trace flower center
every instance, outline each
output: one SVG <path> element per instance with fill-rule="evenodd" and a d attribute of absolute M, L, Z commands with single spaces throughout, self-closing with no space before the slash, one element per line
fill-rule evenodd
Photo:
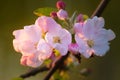
<path fill-rule="evenodd" d="M 87 43 L 90 48 L 94 46 L 94 41 L 92 40 L 87 40 Z"/>
<path fill-rule="evenodd" d="M 60 43 L 61 42 L 59 37 L 57 36 L 55 37 L 53 37 L 53 42 L 56 43 Z"/>

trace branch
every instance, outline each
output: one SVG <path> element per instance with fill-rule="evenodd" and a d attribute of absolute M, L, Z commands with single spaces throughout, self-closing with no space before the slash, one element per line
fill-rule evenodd
<path fill-rule="evenodd" d="M 102 14 L 104 10 L 107 6 L 110 1 L 111 0 L 101 0 L 100 4 L 98 6 L 94 12 L 93 13 L 91 17 L 98 16 L 98 17 Z"/>
<path fill-rule="evenodd" d="M 24 74 L 20 75 L 20 77 L 24 79 L 29 77 L 32 76 L 36 75 L 36 74 L 44 71 L 48 71 L 50 69 L 48 67 L 44 66 L 43 67 L 37 68 L 34 69 Z"/>
<path fill-rule="evenodd" d="M 44 79 L 45 80 L 49 80 L 52 75 L 53 75 L 55 71 L 61 67 L 66 59 L 69 55 L 69 51 L 67 54 L 68 55 L 62 56 L 55 62 L 55 64 L 50 70 Z"/>

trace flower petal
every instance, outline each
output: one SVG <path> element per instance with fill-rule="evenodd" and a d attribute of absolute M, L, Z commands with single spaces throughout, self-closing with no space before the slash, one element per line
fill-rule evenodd
<path fill-rule="evenodd" d="M 89 19 L 84 23 L 83 29 L 83 33 L 86 38 L 91 39 L 92 39 L 92 38 L 94 34 L 95 28 L 94 29 L 94 24 L 93 20 Z"/>
<path fill-rule="evenodd" d="M 83 23 L 75 23 L 74 28 L 75 33 L 82 33 L 83 25 Z"/>
<path fill-rule="evenodd" d="M 98 56 L 102 56 L 106 54 L 105 53 L 109 50 L 109 44 L 107 42 L 106 44 L 96 45 L 93 47 L 94 53 L 94 54 Z"/>
<path fill-rule="evenodd" d="M 44 16 L 43 16 L 41 17 L 40 17 L 36 20 L 35 25 L 39 27 L 41 28 L 39 29 L 43 32 L 41 33 L 45 33 L 49 31 L 53 31 L 57 28 L 58 28 L 62 27 L 58 24 L 56 22 L 53 18 Z"/>
<path fill-rule="evenodd" d="M 105 22 L 103 17 L 99 17 L 95 16 L 95 18 L 94 16 L 92 20 L 94 20 L 94 27 L 97 29 L 103 28 L 105 23 Z"/>
<path fill-rule="evenodd" d="M 37 48 L 39 52 L 39 60 L 44 60 L 50 57 L 52 53 L 52 49 L 54 49 L 46 42 L 44 41 L 46 40 L 41 39 L 38 44 Z"/>

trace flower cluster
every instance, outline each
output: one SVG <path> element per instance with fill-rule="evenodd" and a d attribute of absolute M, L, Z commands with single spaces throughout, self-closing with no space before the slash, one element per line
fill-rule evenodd
<path fill-rule="evenodd" d="M 56 5 L 58 9 L 58 11 L 56 12 L 52 12 L 50 13 L 50 17 L 44 16 L 42 16 L 38 17 L 33 25 L 25 26 L 24 25 L 24 29 L 16 30 L 12 34 L 16 37 L 15 38 L 13 41 L 13 45 L 15 50 L 18 52 L 22 53 L 21 62 L 22 65 L 25 65 L 33 67 L 37 67 L 41 65 L 45 60 L 49 59 L 53 60 L 53 56 L 55 58 L 57 58 L 57 56 L 63 56 L 67 54 L 69 50 L 72 54 L 81 54 L 85 57 L 88 58 L 93 55 L 102 56 L 109 50 L 109 41 L 113 40 L 115 37 L 115 35 L 113 31 L 109 29 L 110 30 L 106 30 L 104 27 L 104 23 L 105 24 L 104 20 L 102 17 L 98 17 L 96 16 L 92 18 L 85 19 L 83 14 L 81 14 L 76 17 L 75 16 L 75 20 L 71 22 L 71 18 L 69 17 L 67 12 L 65 9 L 66 4 L 62 1 L 58 1 Z M 60 20 L 64 23 L 68 24 L 64 26 L 59 24 L 55 19 Z"/>

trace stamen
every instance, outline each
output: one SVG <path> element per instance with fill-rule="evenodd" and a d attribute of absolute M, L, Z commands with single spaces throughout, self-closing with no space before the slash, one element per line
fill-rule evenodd
<path fill-rule="evenodd" d="M 56 43 L 60 43 L 61 42 L 59 37 L 57 36 L 55 37 L 53 37 L 53 42 Z"/>
<path fill-rule="evenodd" d="M 87 40 L 87 43 L 90 48 L 94 46 L 94 41 L 92 40 Z"/>

